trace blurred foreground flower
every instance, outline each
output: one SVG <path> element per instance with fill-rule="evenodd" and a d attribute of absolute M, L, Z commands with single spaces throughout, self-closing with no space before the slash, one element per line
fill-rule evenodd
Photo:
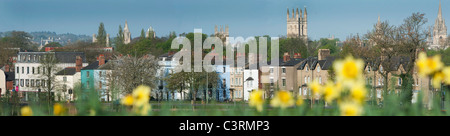
<path fill-rule="evenodd" d="M 333 100 L 338 98 L 339 97 L 341 92 L 340 91 L 340 86 L 334 84 L 333 82 L 329 81 L 328 81 L 325 86 L 324 89 L 324 98 L 327 103 L 332 103 Z"/>
<path fill-rule="evenodd" d="M 355 84 L 352 88 L 350 92 L 351 98 L 356 102 L 359 104 L 362 104 L 365 100 L 367 92 L 366 94 L 366 88 L 364 83 L 357 83 L 359 84 Z"/>
<path fill-rule="evenodd" d="M 58 116 L 63 115 L 65 113 L 65 109 L 61 104 L 57 103 L 55 105 L 54 103 L 53 110 L 53 115 Z"/>
<path fill-rule="evenodd" d="M 25 106 L 21 108 L 21 115 L 24 116 L 32 116 L 33 114 L 32 110 L 29 106 Z"/>
<path fill-rule="evenodd" d="M 351 56 L 348 56 L 344 59 L 346 60 L 339 60 L 334 62 L 333 66 L 336 71 L 335 70 L 336 73 L 337 81 L 342 82 L 344 86 L 349 86 L 353 85 L 354 82 L 362 79 L 363 70 L 364 64 L 363 60 L 359 59 L 355 59 Z"/>
<path fill-rule="evenodd" d="M 249 105 L 252 107 L 256 107 L 257 111 L 261 112 L 263 109 L 264 100 L 263 97 L 263 91 L 259 90 L 254 90 L 256 91 L 253 91 L 250 95 Z"/>
<path fill-rule="evenodd" d="M 287 91 L 279 90 L 281 91 L 277 91 L 274 97 L 271 101 L 271 103 L 270 101 L 271 106 L 276 107 L 281 107 L 282 109 L 286 108 L 290 106 L 292 106 L 296 103 L 294 103 L 294 99 L 292 97 L 291 93 Z"/>
<path fill-rule="evenodd" d="M 314 81 L 309 83 L 308 85 L 311 89 L 313 93 L 313 95 L 317 95 L 322 94 L 322 89 L 321 85 L 320 85 L 318 80 L 314 80 Z"/>
<path fill-rule="evenodd" d="M 444 67 L 444 65 L 441 61 L 441 59 L 440 55 L 436 55 L 432 57 L 427 57 L 426 53 L 422 52 L 419 55 L 416 65 L 418 68 L 418 73 L 423 77 L 425 77 L 438 71 Z"/>
<path fill-rule="evenodd" d="M 302 97 L 301 99 L 301 96 L 298 96 L 296 103 L 297 106 L 299 106 L 303 105 L 304 101 Z"/>
<path fill-rule="evenodd" d="M 151 88 L 147 86 L 143 85 L 141 85 L 134 89 L 131 95 L 128 95 L 122 98 L 121 100 L 121 104 L 128 106 L 132 106 L 135 113 L 141 115 L 148 115 L 148 111 L 151 110 L 151 106 L 149 103 L 150 94 Z"/>
<path fill-rule="evenodd" d="M 362 106 L 356 103 L 352 102 L 342 102 L 344 103 L 340 104 L 340 111 L 342 116 L 357 116 L 361 115 L 362 111 Z"/>

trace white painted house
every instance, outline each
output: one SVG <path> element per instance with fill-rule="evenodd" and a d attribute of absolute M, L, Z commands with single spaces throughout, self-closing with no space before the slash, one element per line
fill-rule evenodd
<path fill-rule="evenodd" d="M 249 96 L 254 89 L 258 89 L 259 77 L 258 79 L 259 73 L 259 71 L 257 67 L 255 66 L 254 68 L 247 66 L 244 70 L 244 100 L 247 101 L 249 100 Z M 252 64 L 255 65 L 257 64 Z"/>
<path fill-rule="evenodd" d="M 45 56 L 43 55 L 49 54 L 54 55 L 58 62 L 57 67 L 58 69 L 62 70 L 68 67 L 75 67 L 76 65 L 75 61 L 77 56 L 81 57 L 83 61 L 82 65 L 83 67 L 88 65 L 85 56 L 84 52 L 18 52 L 18 59 L 15 65 L 15 73 L 16 85 L 19 89 L 19 94 L 26 102 L 28 99 L 28 95 L 34 92 L 38 92 L 39 90 L 44 91 L 46 86 L 46 77 L 42 76 L 45 72 L 43 67 L 41 65 L 40 60 Z M 60 71 L 56 71 L 51 74 L 55 74 Z"/>

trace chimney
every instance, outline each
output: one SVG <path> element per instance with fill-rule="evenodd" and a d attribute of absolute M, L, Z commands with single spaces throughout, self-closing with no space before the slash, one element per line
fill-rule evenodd
<path fill-rule="evenodd" d="M 76 68 L 75 66 L 76 72 L 80 72 L 82 67 L 82 60 L 81 56 L 76 56 Z"/>
<path fill-rule="evenodd" d="M 283 62 L 286 62 L 290 60 L 290 57 L 288 52 L 285 52 L 283 58 Z"/>
<path fill-rule="evenodd" d="M 296 59 L 301 58 L 301 53 L 294 53 L 294 58 Z"/>
<path fill-rule="evenodd" d="M 326 60 L 326 57 L 330 56 L 330 50 L 328 49 L 319 49 L 318 54 L 318 60 Z"/>
<path fill-rule="evenodd" d="M 101 65 L 105 64 L 105 59 L 104 54 L 100 54 L 99 56 L 99 60 L 97 61 L 99 61 L 98 66 L 103 66 Z"/>

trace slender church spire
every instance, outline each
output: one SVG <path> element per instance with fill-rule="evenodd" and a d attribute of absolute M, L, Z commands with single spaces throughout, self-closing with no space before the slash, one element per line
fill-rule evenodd
<path fill-rule="evenodd" d="M 442 18 L 442 13 L 441 4 L 441 0 L 440 1 L 439 5 L 438 18 Z"/>

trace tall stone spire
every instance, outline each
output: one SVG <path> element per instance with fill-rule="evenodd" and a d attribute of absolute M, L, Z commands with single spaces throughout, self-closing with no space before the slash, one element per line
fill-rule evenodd
<path fill-rule="evenodd" d="M 442 11 L 441 6 L 441 2 L 440 0 L 438 13 L 438 18 L 442 18 Z"/>
<path fill-rule="evenodd" d="M 433 30 L 433 39 L 432 46 L 438 47 L 436 46 L 438 45 L 442 45 L 442 43 L 446 40 L 447 36 L 447 28 L 445 24 L 445 19 L 442 18 L 442 15 L 441 0 L 439 4 L 438 14 L 437 18 L 436 18 Z"/>
<path fill-rule="evenodd" d="M 131 34 L 128 27 L 127 21 L 126 20 L 123 32 L 124 36 L 123 35 L 124 39 L 124 44 L 127 44 L 131 42 Z"/>
<path fill-rule="evenodd" d="M 109 47 L 110 43 L 109 45 L 110 40 L 109 42 L 110 38 L 110 36 L 111 35 L 107 34 L 106 39 L 106 47 Z"/>

